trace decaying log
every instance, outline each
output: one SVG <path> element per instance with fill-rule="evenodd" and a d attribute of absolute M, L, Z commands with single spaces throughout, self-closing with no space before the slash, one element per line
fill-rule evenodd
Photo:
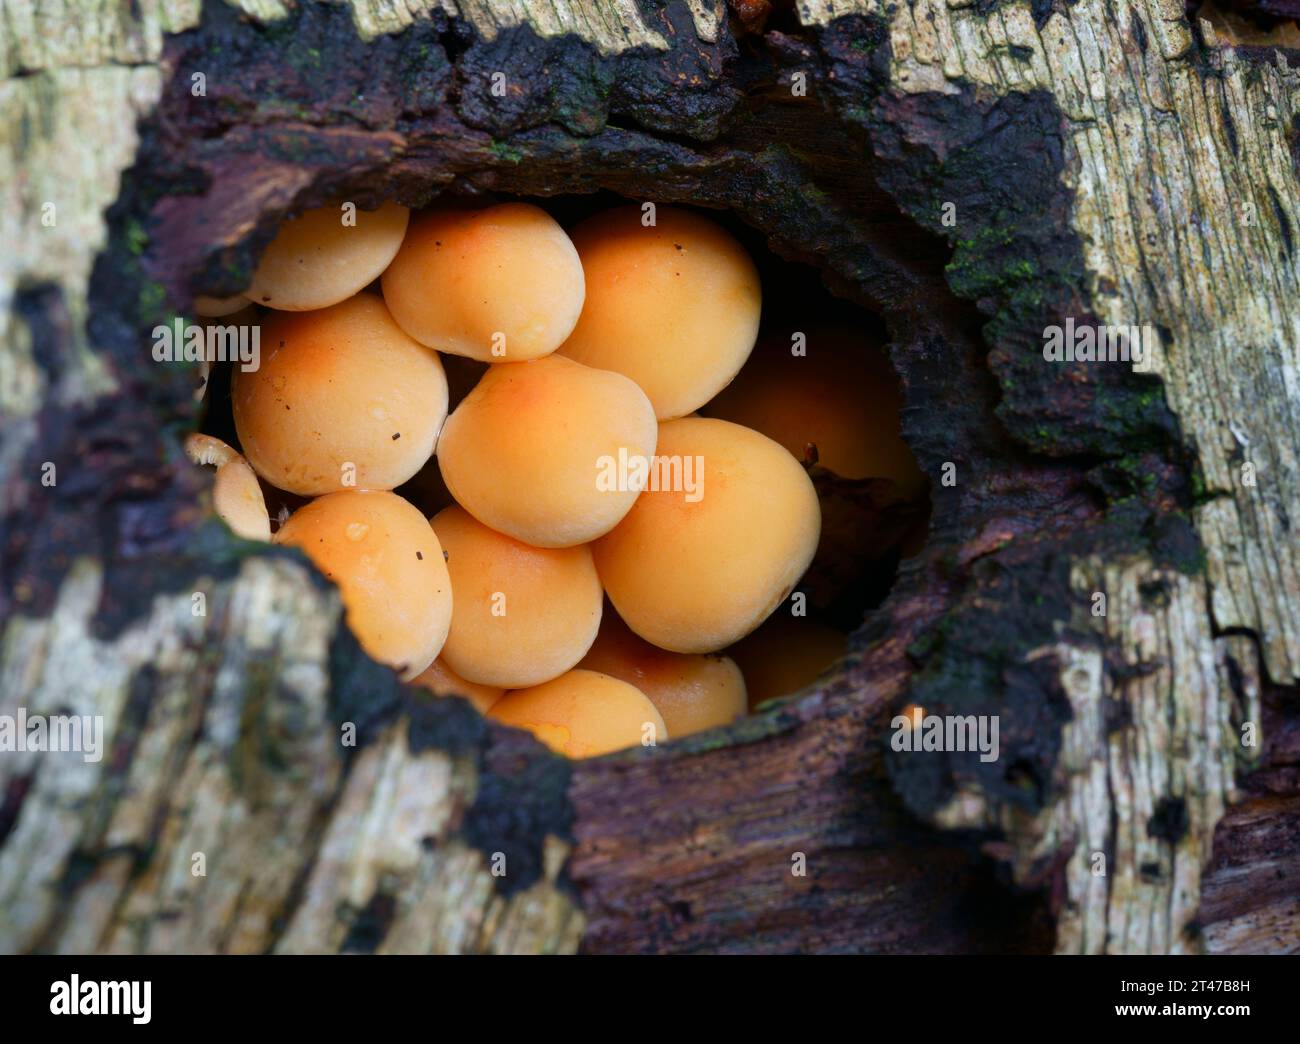
<path fill-rule="evenodd" d="M 1300 414 L 1295 123 L 1300 106 L 1294 26 L 1255 26 L 1162 0 L 1072 3 L 815 0 L 734 15 L 719 0 L 313 4 L 264 0 L 43 5 L 0 0 L 1 238 L 10 245 L 0 264 L 0 712 L 102 714 L 108 737 L 104 758 L 0 753 L 0 949 L 8 951 L 823 951 L 1074 952 L 1293 951 L 1300 947 L 1297 683 L 1300 679 Z M 331 198 L 424 204 L 443 191 L 553 196 L 598 192 L 730 209 L 781 256 L 815 265 L 834 292 L 884 320 L 906 396 L 905 433 L 934 484 L 931 540 L 854 637 L 852 655 L 822 684 L 734 726 L 663 746 L 570 765 L 453 701 L 429 701 L 365 659 L 342 624 L 336 593 L 297 554 L 236 542 L 205 510 L 207 477 L 186 466 L 179 441 L 195 420 L 189 372 L 153 364 L 146 331 L 203 293 L 238 291 L 280 219 Z M 889 719 L 908 702 L 942 713 L 999 715 L 1002 757 L 913 756 L 888 749 Z M 1068 319 L 1157 331 L 1147 365 L 1046 363 L 1043 331 Z M 490 94 L 491 73 L 506 74 L 506 97 Z"/>

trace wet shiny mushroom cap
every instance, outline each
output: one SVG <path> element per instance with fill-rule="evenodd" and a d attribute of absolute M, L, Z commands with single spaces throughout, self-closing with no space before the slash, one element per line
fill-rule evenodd
<path fill-rule="evenodd" d="M 492 366 L 447 420 L 437 451 L 443 479 L 454 498 L 484 524 L 537 547 L 565 547 L 585 543 L 609 531 L 628 513 L 638 495 L 630 468 L 620 467 L 621 461 L 648 460 L 654 452 L 658 433 L 652 406 L 634 382 L 616 373 L 593 369 L 556 355 L 541 360 Z"/>
<path fill-rule="evenodd" d="M 625 682 L 597 672 L 576 669 L 540 686 L 509 692 L 489 710 L 488 717 L 503 723 L 528 730 L 549 748 L 570 758 L 586 758 L 640 745 L 650 738 L 657 744 L 667 740 L 668 732 L 661 714 L 642 692 Z"/>
<path fill-rule="evenodd" d="M 548 213 L 530 204 L 508 203 L 477 210 L 442 209 L 422 215 L 413 222 L 398 253 L 382 277 L 383 294 L 397 321 L 415 339 L 437 350 L 489 362 L 518 362 L 553 353 L 573 329 L 585 299 L 584 270 L 569 237 Z"/>
<path fill-rule="evenodd" d="M 388 201 L 373 211 L 337 204 L 309 211 L 285 223 L 263 254 L 246 295 L 253 302 L 276 310 L 311 311 L 335 305 L 358 293 L 381 275 L 400 247 L 408 225 L 408 209 Z"/>
<path fill-rule="evenodd" d="M 274 486 L 299 495 L 315 496 L 348 488 L 391 490 L 414 476 L 430 458 L 447 412 L 448 384 L 438 354 L 408 337 L 393 321 L 379 296 L 361 293 L 340 304 L 316 312 L 271 314 L 262 322 L 260 367 L 250 372 L 235 368 L 231 382 L 234 420 L 245 455 L 258 473 Z"/>
<path fill-rule="evenodd" d="M 692 655 L 669 652 L 652 645 L 632 632 L 615 613 L 606 611 L 597 638 L 579 666 L 618 678 L 640 689 L 659 709 L 672 736 L 678 738 L 731 722 L 746 713 L 747 703 L 745 680 L 736 662 L 721 654 Z"/>
<path fill-rule="evenodd" d="M 740 244 L 717 223 L 693 212 L 658 206 L 654 226 L 643 225 L 641 208 L 630 205 L 603 212 L 577 225 L 572 234 L 586 275 L 587 297 L 579 322 L 559 353 L 589 366 L 619 372 L 634 380 L 648 395 L 659 419 L 679 418 L 699 408 L 732 380 L 748 358 L 757 337 L 761 305 L 761 284 L 753 262 Z"/>
<path fill-rule="evenodd" d="M 816 492 L 802 465 L 777 443 L 750 429 L 716 419 L 690 417 L 661 423 L 657 454 L 667 465 L 659 470 L 659 489 L 646 489 L 618 527 L 592 545 L 601 581 L 620 616 L 634 632 L 658 647 L 681 653 L 718 652 L 754 629 L 787 597 L 812 560 L 820 535 L 820 509 Z"/>
<path fill-rule="evenodd" d="M 275 543 L 301 548 L 326 577 L 338 585 L 350 628 L 372 658 L 393 668 L 408 681 L 425 671 L 442 650 L 450 625 L 453 604 L 452 589 L 440 542 L 421 512 L 398 495 L 380 491 L 345 491 L 322 496 L 294 512 L 275 535 Z"/>
<path fill-rule="evenodd" d="M 522 688 L 551 680 L 575 666 L 591 646 L 600 624 L 604 596 L 588 546 L 555 549 L 537 548 L 488 528 L 458 506 L 451 506 L 433 518 L 431 524 L 445 552 L 456 601 L 450 631 L 441 656 L 452 669 L 473 682 L 507 688 Z"/>

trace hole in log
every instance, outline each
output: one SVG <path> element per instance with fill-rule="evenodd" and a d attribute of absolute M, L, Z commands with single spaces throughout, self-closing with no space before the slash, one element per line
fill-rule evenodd
<path fill-rule="evenodd" d="M 930 515 L 928 483 L 899 432 L 902 392 L 887 356 L 887 330 L 879 316 L 830 292 L 815 266 L 774 255 L 761 235 L 731 213 L 675 208 L 726 229 L 755 263 L 762 290 L 762 316 L 754 345 L 736 377 L 697 407 L 699 416 L 741 425 L 780 443 L 798 460 L 811 480 L 822 512 L 816 553 L 791 590 L 740 635 L 693 656 L 657 647 L 631 631 L 606 597 L 599 636 L 576 667 L 611 674 L 646 691 L 656 703 L 675 707 L 670 739 L 726 724 L 737 715 L 808 688 L 847 652 L 849 637 L 890 591 L 900 559 L 920 552 Z M 344 380 L 321 402 L 294 396 L 294 375 L 272 362 L 272 375 L 256 376 L 260 362 L 295 350 L 319 311 L 282 312 L 251 287 L 243 298 L 194 295 L 209 344 L 257 339 L 262 355 L 251 363 L 221 360 L 202 367 L 200 431 L 248 456 L 241 434 L 260 431 L 253 461 L 273 532 L 313 498 L 275 483 L 275 474 L 298 476 L 327 425 L 352 425 L 359 392 Z M 493 653 L 491 665 L 466 665 L 466 642 L 452 651 L 462 678 L 443 662 L 420 678 L 432 691 L 462 694 L 484 712 L 506 691 L 526 684 L 495 676 L 502 653 Z M 459 509 L 436 456 L 430 455 L 416 473 L 393 487 L 396 494 L 428 518 Z M 568 230 L 638 201 L 600 192 L 534 200 Z M 443 351 L 440 356 L 449 389 L 448 410 L 453 413 L 489 371 L 493 363 Z M 242 430 L 236 419 L 231 384 L 259 382 L 274 400 L 260 430 L 246 412 Z M 442 197 L 428 213 L 473 212 L 519 199 L 477 195 Z M 280 431 L 279 421 L 295 425 L 294 407 L 315 417 L 307 429 L 292 427 L 301 444 L 268 453 L 265 443 Z M 730 686 L 737 687 L 736 706 L 711 706 L 698 694 Z M 387 488 L 358 477 L 350 460 L 340 488 Z M 378 299 L 385 291 L 377 278 L 363 292 Z M 362 541 L 370 527 L 354 522 L 349 532 Z M 563 672 L 542 670 L 533 684 L 542 684 Z M 310 555 L 326 537 L 299 543 Z M 503 618 L 512 592 L 497 592 Z M 528 608 L 529 612 L 555 612 L 553 604 Z M 467 613 L 471 587 L 458 595 Z M 761 517 L 754 535 L 766 537 Z M 689 698 L 702 706 L 676 707 Z M 310 251 L 294 263 L 311 264 Z M 332 325 L 322 337 L 341 336 Z M 311 213 L 329 219 L 328 207 Z M 688 246 L 672 244 L 682 258 Z M 724 542 L 715 554 L 732 553 Z M 365 455 L 359 447 L 342 455 Z"/>
<path fill-rule="evenodd" d="M 543 839 L 555 835 L 574 844 L 564 872 L 589 922 L 583 946 L 593 951 L 706 949 L 1045 950 L 1051 927 L 1042 898 L 1012 895 L 979 854 L 979 839 L 939 837 L 905 807 L 937 808 L 951 787 L 895 785 L 885 767 L 890 716 L 907 701 L 916 663 L 952 601 L 951 583 L 981 554 L 1054 518 L 1072 527 L 1096 512 L 1096 496 L 1074 466 L 1036 459 L 1026 448 L 1023 402 L 1012 403 L 1018 445 L 995 417 L 1001 393 L 990 375 L 979 313 L 947 288 L 951 249 L 901 211 L 890 176 L 912 177 L 913 142 L 870 142 L 870 113 L 820 95 L 793 98 L 789 76 L 807 57 L 791 39 L 743 40 L 726 88 L 654 101 L 664 77 L 660 56 L 622 55 L 598 100 L 495 118 L 474 93 L 483 53 L 428 25 L 362 44 L 343 13 L 313 7 L 296 11 L 283 29 L 267 35 L 224 14 L 171 44 L 172 81 L 142 129 L 139 155 L 109 216 L 111 239 L 92 282 L 92 333 L 137 401 L 117 420 L 148 459 L 158 433 L 195 429 L 192 368 L 161 372 L 140 350 L 148 331 L 202 294 L 225 298 L 247 287 L 259 257 L 287 217 L 344 198 L 366 211 L 392 199 L 417 210 L 449 196 L 537 201 L 569 223 L 596 206 L 622 199 L 697 208 L 723 221 L 761 263 L 770 303 L 812 304 L 871 333 L 902 376 L 904 437 L 935 484 L 932 536 L 920 557 L 875 557 L 847 594 L 816 609 L 831 631 L 856 629 L 847 657 L 797 699 L 777 702 L 728 726 L 642 751 L 565 763 L 514 732 L 484 725 L 461 701 L 414 701 L 340 635 L 331 651 L 330 683 L 338 719 L 356 723 L 362 745 L 400 711 L 411 717 L 411 745 L 480 755 L 478 795 L 458 836 L 489 857 L 501 851 L 518 870 L 495 884 L 501 892 L 526 888 L 541 875 Z M 207 540 L 165 545 L 155 534 L 190 530 L 200 481 L 180 467 L 158 491 L 130 560 L 110 548 L 100 629 L 125 628 L 156 594 L 206 569 L 229 577 L 240 557 L 212 566 Z M 1048 778 L 1060 711 L 1048 705 L 1024 720 L 1033 740 L 1026 779 Z M 1043 175 L 1013 189 L 1037 215 L 1061 206 L 1050 147 L 1040 151 Z M 848 68 L 881 42 L 877 26 L 856 24 L 825 39 Z M 236 443 L 225 375 L 214 372 L 203 430 Z M 1005 115 L 963 95 L 937 117 L 997 125 Z M 1001 137 L 973 128 L 953 169 L 960 178 L 986 163 L 981 144 Z M 1054 116 L 1039 99 L 1012 100 L 1037 143 Z M 972 300 L 1003 277 L 966 259 L 960 272 Z M 190 69 L 222 69 L 206 105 L 190 94 Z M 527 45 L 561 68 L 573 42 L 529 40 Z M 960 469 L 962 497 L 936 481 L 945 462 Z M 302 502 L 265 490 L 275 519 Z M 424 474 L 400 491 L 432 505 Z M 1038 700 L 1041 688 L 1030 678 L 1012 697 Z M 944 635 L 953 644 L 984 638 L 973 629 Z M 919 142 L 929 112 L 914 113 Z M 670 81 L 690 85 L 690 67 Z"/>

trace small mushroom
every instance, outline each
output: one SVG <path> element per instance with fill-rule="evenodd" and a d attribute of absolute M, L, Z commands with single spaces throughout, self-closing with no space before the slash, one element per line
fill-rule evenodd
<path fill-rule="evenodd" d="M 595 671 L 575 669 L 545 684 L 509 692 L 490 709 L 487 716 L 502 723 L 526 729 L 549 748 L 570 758 L 585 758 L 639 745 L 648 741 L 660 744 L 668 739 L 668 731 L 661 714 L 645 694 L 628 683 Z"/>
<path fill-rule="evenodd" d="M 660 420 L 688 415 L 706 403 L 735 377 L 753 349 L 759 326 L 761 290 L 757 268 L 742 246 L 722 226 L 694 212 L 659 206 L 654 225 L 644 225 L 640 207 L 632 206 L 607 210 L 577 225 L 572 235 L 586 275 L 586 300 L 580 319 L 559 353 L 590 366 L 627 375 L 647 393 Z"/>
<path fill-rule="evenodd" d="M 195 297 L 193 303 L 194 311 L 199 317 L 208 318 L 224 317 L 235 313 L 249 306 L 249 299 L 241 293 L 230 297 L 220 298 L 201 295 Z"/>
<path fill-rule="evenodd" d="M 485 714 L 504 694 L 505 690 L 501 688 L 469 682 L 451 669 L 440 656 L 421 674 L 413 680 L 413 684 L 421 686 L 437 696 L 444 697 L 459 696 L 468 700 L 480 713 Z"/>
<path fill-rule="evenodd" d="M 572 242 L 556 221 L 542 209 L 529 204 L 507 203 L 480 210 L 442 209 L 415 219 L 400 250 L 382 277 L 383 294 L 397 322 L 415 339 L 438 350 L 487 362 L 524 361 L 552 353 L 571 333 L 582 309 L 585 295 L 583 268 Z"/>
<path fill-rule="evenodd" d="M 185 439 L 185 450 L 191 461 L 199 466 L 215 466 L 216 472 L 213 489 L 213 501 L 216 512 L 235 534 L 245 539 L 270 541 L 270 522 L 263 494 L 256 475 L 246 460 L 236 451 L 221 440 L 205 434 L 193 433 Z"/>
<path fill-rule="evenodd" d="M 441 545 L 421 511 L 391 492 L 350 490 L 325 495 L 298 509 L 276 533 L 275 543 L 300 547 L 325 575 L 338 585 L 349 625 L 362 646 L 373 658 L 394 668 L 407 681 L 423 673 L 439 654 L 446 639 L 452 615 L 452 590 Z"/>
<path fill-rule="evenodd" d="M 743 672 L 747 685 L 749 707 L 755 708 L 765 701 L 794 693 L 815 681 L 829 666 L 844 655 L 847 649 L 847 634 L 808 616 L 795 617 L 785 608 L 777 611 L 755 631 L 727 650 Z"/>
<path fill-rule="evenodd" d="M 755 629 L 789 594 L 811 562 L 818 544 L 821 520 L 817 493 L 802 465 L 781 445 L 748 428 L 717 419 L 689 417 L 661 423 L 657 451 L 661 459 L 683 461 L 682 476 L 687 475 L 686 461 L 694 462 L 694 489 L 651 488 L 642 493 L 619 526 L 593 544 L 593 554 L 605 589 L 620 616 L 634 632 L 658 647 L 685 654 L 719 651 Z"/>
<path fill-rule="evenodd" d="M 604 596 L 588 546 L 557 549 L 535 548 L 485 526 L 459 506 L 451 506 L 434 517 L 431 525 L 448 557 L 448 569 L 456 598 L 450 629 L 441 657 L 458 673 L 473 682 L 505 688 L 523 688 L 554 679 L 577 664 L 595 639 L 601 618 Z"/>
<path fill-rule="evenodd" d="M 339 204 L 311 210 L 285 223 L 264 253 L 246 295 L 256 303 L 278 310 L 309 311 L 336 305 L 364 289 L 382 273 L 399 250 L 407 228 L 409 213 L 408 209 L 390 201 L 373 211 L 350 210 Z"/>
<path fill-rule="evenodd" d="M 451 496 L 484 524 L 537 547 L 566 547 L 585 543 L 612 529 L 629 512 L 639 492 L 633 473 L 619 462 L 648 461 L 655 451 L 657 432 L 653 409 L 645 394 L 629 379 L 615 372 L 593 369 L 554 354 L 541 360 L 492 366 L 448 419 L 438 445 L 438 461 Z"/>
<path fill-rule="evenodd" d="M 806 355 L 792 355 L 788 342 L 779 337 L 765 338 L 737 378 L 703 409 L 703 413 L 753 428 L 785 446 L 798 459 L 823 466 L 844 479 L 886 478 L 895 482 L 903 496 L 915 496 L 924 491 L 926 480 L 900 432 L 902 398 L 898 381 L 882 348 L 860 333 L 846 328 L 829 327 L 807 330 Z"/>
<path fill-rule="evenodd" d="M 580 663 L 581 668 L 600 672 L 627 682 L 641 690 L 659 709 L 672 736 L 677 738 L 732 722 L 745 714 L 747 706 L 745 679 L 736 663 L 725 655 L 686 655 L 662 650 L 635 635 L 614 612 L 605 611 L 595 643 Z"/>
<path fill-rule="evenodd" d="M 239 439 L 253 468 L 273 486 L 299 495 L 316 496 L 348 488 L 390 490 L 414 476 L 431 456 L 447 410 L 448 384 L 437 353 L 411 339 L 395 324 L 379 296 L 365 293 L 320 311 L 269 315 L 261 327 L 262 353 L 258 370 L 232 372 L 232 407 Z"/>

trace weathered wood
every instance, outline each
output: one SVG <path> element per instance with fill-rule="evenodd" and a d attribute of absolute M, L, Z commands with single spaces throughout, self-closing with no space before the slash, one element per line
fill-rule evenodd
<path fill-rule="evenodd" d="M 57 9 L 9 0 L 0 7 L 1 239 L 18 247 L 0 259 L 0 713 L 65 706 L 106 716 L 112 753 L 101 762 L 0 754 L 0 949 L 163 951 L 840 950 L 1288 951 L 1300 945 L 1294 894 L 1267 874 L 1294 870 L 1294 727 L 1300 647 L 1296 278 L 1291 246 L 1300 206 L 1291 148 L 1298 87 L 1284 52 L 1294 28 L 1246 30 L 1217 12 L 1194 28 L 1177 3 L 983 4 L 799 0 L 795 27 L 738 39 L 721 3 L 402 3 L 356 0 L 346 8 L 270 3 L 75 3 Z M 148 362 L 141 331 L 201 290 L 235 291 L 281 216 L 333 196 L 420 204 L 442 189 L 549 195 L 597 191 L 731 208 L 785 256 L 816 262 L 834 290 L 886 319 L 908 402 L 905 431 L 930 475 L 955 462 L 957 485 L 936 487 L 932 542 L 857 636 L 853 658 L 823 687 L 731 728 L 662 748 L 567 766 L 453 701 L 425 701 L 364 660 L 341 624 L 335 595 L 295 557 L 233 543 L 193 507 L 205 480 L 185 467 L 177 437 L 193 419 L 188 385 Z M 991 767 L 952 756 L 911 761 L 884 746 L 889 717 L 905 703 L 1001 717 L 1003 761 Z M 1151 372 L 1043 362 L 1042 329 L 1067 318 L 1162 331 Z M 1242 722 L 1261 724 L 1264 748 L 1241 747 Z M 504 101 L 486 91 L 492 70 L 511 80 Z M 58 464 L 58 486 L 40 484 L 43 462 Z M 349 721 L 360 727 L 357 749 L 339 742 Z"/>
<path fill-rule="evenodd" d="M 1199 921 L 1210 953 L 1300 953 L 1300 892 L 1295 885 L 1300 875 L 1300 719 L 1295 714 L 1294 693 L 1269 689 L 1261 695 L 1268 739 L 1258 769 L 1245 781 L 1243 799 L 1226 813 L 1216 835 L 1213 856 L 1206 870 Z"/>

